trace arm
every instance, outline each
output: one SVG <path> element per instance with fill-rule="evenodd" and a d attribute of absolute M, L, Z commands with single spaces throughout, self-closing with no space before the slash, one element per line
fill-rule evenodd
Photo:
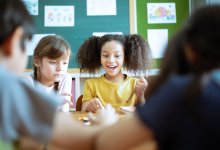
<path fill-rule="evenodd" d="M 85 100 L 82 104 L 82 111 L 89 112 L 94 112 L 95 113 L 98 109 L 102 109 L 103 107 L 103 106 L 99 99 L 97 98 L 93 98 L 93 99 L 86 101 Z"/>
<path fill-rule="evenodd" d="M 49 143 L 45 144 L 41 144 L 39 143 L 35 140 L 30 137 L 24 137 L 20 139 L 18 145 L 17 143 L 16 148 L 19 150 L 33 149 L 34 150 L 43 149 L 47 144 L 47 147 L 54 149 L 60 149 L 71 150 L 73 149 L 88 150 L 92 148 L 94 141 L 93 142 L 94 136 L 98 131 L 102 129 L 102 127 L 100 126 L 89 126 L 91 127 L 86 126 L 86 127 L 81 124 L 82 123 L 77 120 L 75 120 L 71 113 L 67 113 L 57 112 L 54 119 L 53 130 Z"/>
<path fill-rule="evenodd" d="M 72 117 L 70 113 L 57 113 L 55 117 L 54 126 L 52 137 L 49 143 L 58 147 L 62 147 L 68 149 L 78 149 L 83 150 L 92 149 L 94 141 L 94 135 L 100 130 L 102 130 L 103 129 L 99 127 L 101 126 L 84 126 L 77 120 L 73 119 L 73 115 Z"/>
<path fill-rule="evenodd" d="M 72 76 L 71 78 L 70 74 L 66 73 L 62 80 L 60 81 L 59 86 L 59 95 L 64 96 L 62 97 L 66 100 L 63 102 L 71 102 L 72 90 Z"/>
<path fill-rule="evenodd" d="M 91 112 L 95 112 L 99 109 L 104 107 L 103 106 L 99 99 L 98 98 L 95 91 L 94 92 L 94 87 L 92 82 L 88 80 L 86 80 L 84 87 L 83 99 L 82 102 L 83 102 L 82 105 L 82 111 Z"/>
<path fill-rule="evenodd" d="M 95 146 L 97 150 L 104 150 L 102 149 L 109 150 L 119 150 L 132 148 L 143 143 L 145 141 L 152 141 L 153 139 L 153 133 L 150 128 L 146 127 L 139 119 L 136 114 L 129 118 L 121 121 L 112 126 L 109 127 L 104 130 L 103 130 L 99 132 L 101 133 L 97 134 L 96 139 Z M 114 139 L 114 140 L 111 139 L 115 138 Z"/>
<path fill-rule="evenodd" d="M 134 91 L 137 96 L 138 102 L 137 101 L 138 105 L 140 103 L 144 103 L 145 101 L 144 95 L 144 91 L 145 91 L 148 85 L 148 83 L 144 77 L 142 76 L 141 76 L 135 85 Z"/>

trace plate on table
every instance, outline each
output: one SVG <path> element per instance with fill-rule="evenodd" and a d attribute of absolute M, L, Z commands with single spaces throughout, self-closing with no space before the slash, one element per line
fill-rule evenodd
<path fill-rule="evenodd" d="M 127 113 L 131 113 L 135 111 L 135 107 L 133 106 L 121 106 L 120 109 L 121 112 L 127 114 Z"/>

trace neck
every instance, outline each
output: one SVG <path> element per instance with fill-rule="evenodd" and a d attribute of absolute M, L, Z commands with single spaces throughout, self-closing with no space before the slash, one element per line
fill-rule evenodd
<path fill-rule="evenodd" d="M 124 81 L 126 77 L 127 76 L 121 73 L 120 73 L 114 76 L 110 76 L 107 74 L 104 75 L 105 78 L 109 81 L 115 83 L 120 83 Z"/>

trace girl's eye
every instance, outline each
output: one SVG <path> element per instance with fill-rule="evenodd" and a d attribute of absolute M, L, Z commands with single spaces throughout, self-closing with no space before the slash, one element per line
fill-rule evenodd
<path fill-rule="evenodd" d="M 101 55 L 106 58 L 109 56 L 107 55 Z"/>
<path fill-rule="evenodd" d="M 63 62 L 64 65 L 69 64 L 67 62 Z"/>
<path fill-rule="evenodd" d="M 54 61 L 50 61 L 50 64 L 56 64 L 56 62 Z"/>
<path fill-rule="evenodd" d="M 117 58 L 118 58 L 121 56 L 119 55 L 114 56 Z"/>

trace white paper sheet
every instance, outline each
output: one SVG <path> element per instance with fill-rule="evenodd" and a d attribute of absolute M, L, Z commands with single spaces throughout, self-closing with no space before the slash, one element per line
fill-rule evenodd
<path fill-rule="evenodd" d="M 102 36 L 108 34 L 117 34 L 122 35 L 124 33 L 120 32 L 95 32 L 94 31 L 93 36 Z"/>
<path fill-rule="evenodd" d="M 31 15 L 38 15 L 38 7 L 39 3 L 38 0 L 21 0 L 25 3 L 24 4 Z"/>
<path fill-rule="evenodd" d="M 68 26 L 74 26 L 74 6 L 45 6 L 44 24 L 44 26 L 54 27 L 63 26 L 67 27 Z"/>
<path fill-rule="evenodd" d="M 32 56 L 35 48 L 40 40 L 42 38 L 48 35 L 56 35 L 54 34 L 34 34 L 31 41 L 29 41 L 26 45 L 26 53 L 28 56 Z"/>
<path fill-rule="evenodd" d="M 170 23 L 176 23 L 176 10 L 175 3 L 147 3 L 147 9 L 148 23 L 151 24 Z"/>
<path fill-rule="evenodd" d="M 159 58 L 163 57 L 164 50 L 168 43 L 168 30 L 166 29 L 148 29 L 147 32 L 148 37 L 147 37 L 152 53 L 152 57 L 155 58 Z"/>
<path fill-rule="evenodd" d="M 115 15 L 117 14 L 116 9 L 116 0 L 87 0 L 87 15 L 90 16 L 95 16 L 99 15 L 97 16 L 104 15 Z"/>

